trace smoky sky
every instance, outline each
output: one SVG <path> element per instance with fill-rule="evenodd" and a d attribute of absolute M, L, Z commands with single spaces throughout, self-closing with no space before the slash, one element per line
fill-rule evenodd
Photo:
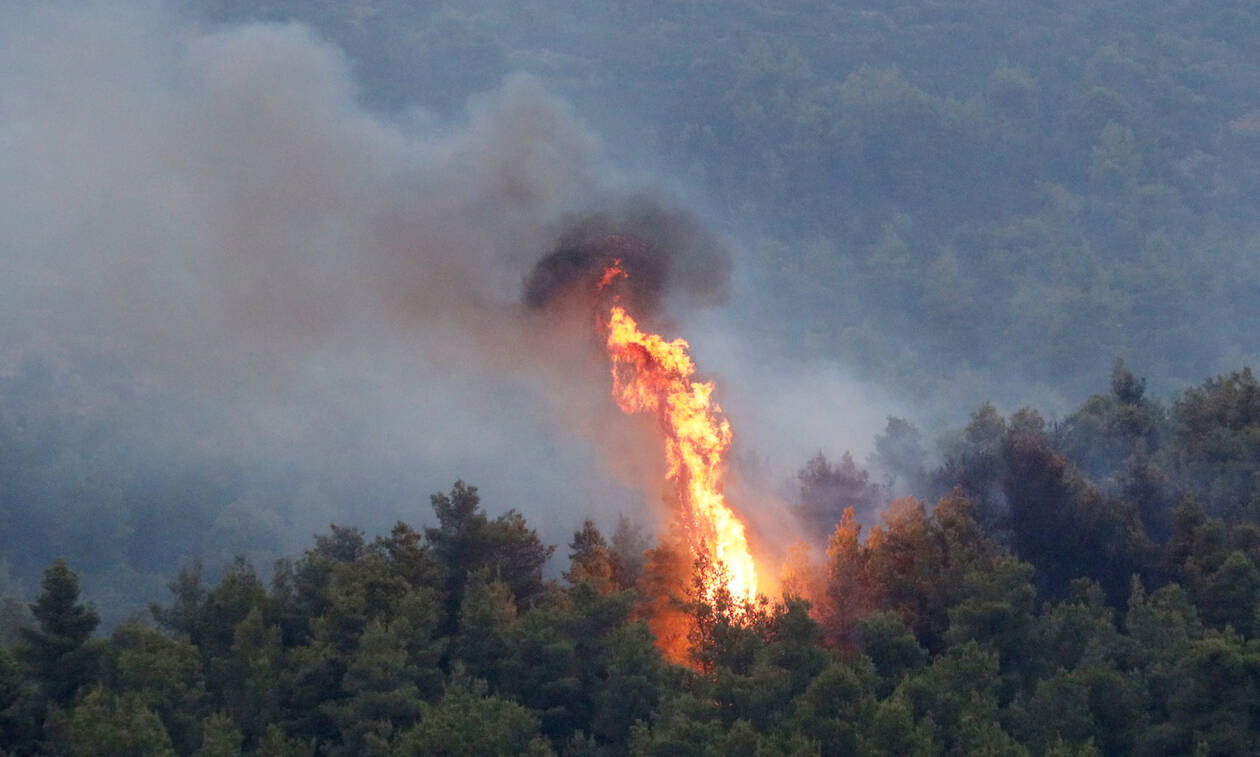
<path fill-rule="evenodd" d="M 731 265 L 730 253 L 721 241 L 688 212 L 663 207 L 649 196 L 627 198 L 620 208 L 566 218 L 556 248 L 541 258 L 528 275 L 523 292 L 524 304 L 533 309 L 543 309 L 557 300 L 595 291 L 605 270 L 617 263 L 625 274 L 610 288 L 639 314 L 653 314 L 671 294 L 692 303 L 716 304 L 728 293 Z"/>
<path fill-rule="evenodd" d="M 203 25 L 154 2 L 8 4 L 0 14 L 0 376 L 48 375 L 59 413 L 110 419 L 99 424 L 100 445 L 149 468 L 175 467 L 217 482 L 240 470 L 264 470 L 266 484 L 227 488 L 200 548 L 168 545 L 166 572 L 215 541 L 253 544 L 250 533 L 269 533 L 268 549 L 297 550 L 331 521 L 382 531 L 396 519 L 424 521 L 428 495 L 462 478 L 480 487 L 491 513 L 516 506 L 551 543 L 563 543 L 585 516 L 610 526 L 619 511 L 651 520 L 661 507 L 663 454 L 649 418 L 623 416 L 610 399 L 608 369 L 586 295 L 609 259 L 621 258 L 630 278 L 616 290 L 667 337 L 691 339 L 707 378 L 718 379 L 743 451 L 768 455 L 783 472 L 821 447 L 837 453 L 862 436 L 847 428 L 827 439 L 804 440 L 793 421 L 817 417 L 818 399 L 850 401 L 852 389 L 807 366 L 770 372 L 721 313 L 739 298 L 732 236 L 650 182 L 630 184 L 604 161 L 600 137 L 571 105 L 536 77 L 512 74 L 490 91 L 470 94 L 455 114 L 426 111 L 423 102 L 386 113 L 369 108 L 346 53 L 300 23 Z M 156 534 L 187 507 L 178 493 L 146 496 L 146 515 L 127 518 L 129 534 Z M 32 563 L 54 559 L 53 545 L 28 545 Z M 94 499 L 87 497 L 72 522 L 91 523 Z"/>
<path fill-rule="evenodd" d="M 75 363 L 85 405 L 114 401 L 99 381 L 104 372 L 76 357 L 84 351 L 124 362 L 133 386 L 180 401 L 134 404 L 127 421 L 153 430 L 153 446 L 201 445 L 328 470 L 352 469 L 368 458 L 381 480 L 395 464 L 398 477 L 425 488 L 411 494 L 412 518 L 423 518 L 427 494 L 462 476 L 482 485 L 492 509 L 551 501 L 567 527 L 577 511 L 621 495 L 602 482 L 591 454 L 531 392 L 570 355 L 538 333 L 520 303 L 522 281 L 536 260 L 554 247 L 564 218 L 593 211 L 600 141 L 566 103 L 529 76 L 512 76 L 494 91 L 470 96 L 460 116 L 442 119 L 418 107 L 386 117 L 361 106 L 351 65 L 342 52 L 300 24 L 271 24 L 202 28 L 153 5 L 8 5 L 0 18 L 0 176 L 3 180 L 0 300 L 6 373 L 32 361 Z M 313 494 L 294 541 L 332 519 L 385 519 Z M 194 432 L 184 415 L 212 419 Z"/>
<path fill-rule="evenodd" d="M 363 106 L 351 61 L 303 24 L 197 25 L 158 4 L 53 4 L 7 6 L 0 19 L 0 155 L 4 335 L 5 372 L 32 361 L 75 364 L 84 405 L 114 402 L 87 353 L 120 362 L 139 393 L 128 417 L 156 447 L 203 446 L 325 471 L 355 468 L 366 458 L 382 480 L 396 464 L 407 481 L 429 489 L 412 494 L 421 517 L 427 493 L 463 476 L 482 486 L 491 508 L 523 507 L 559 540 L 580 511 L 612 512 L 629 502 L 620 481 L 656 476 L 656 462 L 637 461 L 646 430 L 611 430 L 606 365 L 595 359 L 592 323 L 554 323 L 526 304 L 550 255 L 613 234 L 637 240 L 628 259 L 644 308 L 717 303 L 730 280 L 730 257 L 724 245 L 697 217 L 649 189 L 615 190 L 603 178 L 600 140 L 569 104 L 532 76 L 511 75 L 494 91 L 470 95 L 458 116 L 437 116 L 422 105 L 385 115 Z M 347 517 L 330 495 L 319 495 L 295 528 L 298 541 L 327 520 Z M 347 516 L 383 523 L 384 495 Z M 144 392 L 164 396 L 160 415 Z"/>

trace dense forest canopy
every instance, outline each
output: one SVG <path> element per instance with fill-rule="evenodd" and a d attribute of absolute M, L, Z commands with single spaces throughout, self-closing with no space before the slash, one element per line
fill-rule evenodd
<path fill-rule="evenodd" d="M 961 2 L 465 2 L 16 3 L 0 12 L 0 226 L 0 555 L 0 755 L 510 755 L 1068 755 L 1257 754 L 1260 741 L 1260 387 L 1254 374 L 1260 347 L 1260 7 L 1245 3 Z M 713 360 L 734 407 L 786 414 L 779 434 L 736 436 L 741 493 L 774 509 L 750 520 L 754 541 L 776 522 L 800 539 L 775 557 L 779 592 L 749 603 L 701 589 L 724 575 L 660 529 L 657 493 L 631 490 L 642 462 L 600 460 L 634 430 L 578 416 L 608 395 L 606 366 L 588 380 L 560 342 L 525 329 L 529 271 L 575 215 L 601 229 L 649 218 L 659 245 L 692 249 L 675 272 L 688 286 L 653 303 L 663 323 Z M 787 471 L 757 462 L 807 448 Z M 889 407 L 861 407 L 851 382 Z M 825 383 L 828 403 L 795 397 Z"/>
<path fill-rule="evenodd" d="M 81 602 L 76 574 L 60 559 L 47 569 L 29 619 L 13 613 L 5 621 L 16 642 L 0 649 L 0 734 L 13 754 L 502 755 L 1080 755 L 1251 754 L 1260 748 L 1255 692 L 1260 683 L 1260 476 L 1260 385 L 1248 370 L 1216 379 L 1183 394 L 1171 408 L 1146 396 L 1142 382 L 1117 363 L 1110 392 L 1094 395 L 1064 422 L 1050 427 L 1031 408 L 1003 417 L 986 404 L 948 446 L 940 467 L 905 453 L 917 430 L 892 418 L 879 449 L 917 491 L 947 491 L 932 508 L 914 495 L 894 500 L 849 458 L 834 466 L 820 455 L 800 471 L 800 507 L 811 521 L 836 520 L 812 554 L 804 544 L 783 567 L 783 600 L 736 601 L 729 592 L 705 590 L 718 565 L 691 562 L 688 550 L 665 540 L 655 546 L 625 518 L 609 539 L 589 520 L 573 533 L 562 580 L 543 577 L 551 551 L 518 512 L 488 517 L 475 487 L 460 483 L 431 497 L 435 526 L 418 530 L 404 523 L 371 540 L 358 529 L 334 526 L 296 559 L 279 561 L 268 584 L 242 559 L 211 583 L 194 563 L 169 582 L 170 598 L 151 607 L 155 624 L 134 618 L 93 639 L 100 616 Z M 880 507 L 881 523 L 864 536 L 853 507 Z"/>

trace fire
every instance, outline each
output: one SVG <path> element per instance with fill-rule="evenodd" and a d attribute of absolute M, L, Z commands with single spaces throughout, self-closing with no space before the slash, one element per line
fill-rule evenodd
<path fill-rule="evenodd" d="M 677 487 L 684 522 L 694 558 L 704 556 L 724 568 L 727 586 L 735 602 L 754 601 L 757 591 L 756 571 L 743 524 L 725 501 L 722 490 L 723 457 L 733 440 L 730 425 L 711 398 L 715 384 L 691 379 L 695 371 L 685 339 L 666 341 L 658 334 L 645 334 L 620 304 L 613 304 L 607 322 L 607 348 L 612 361 L 613 395 L 623 412 L 654 412 L 665 438 L 667 477 Z M 618 260 L 604 273 L 599 289 L 606 287 L 615 277 L 627 277 Z M 718 586 L 705 586 L 706 599 L 714 599 Z"/>
<path fill-rule="evenodd" d="M 609 286 L 616 278 L 628 278 L 628 275 L 622 267 L 622 262 L 619 257 L 604 272 L 597 286 L 597 290 L 602 290 Z"/>

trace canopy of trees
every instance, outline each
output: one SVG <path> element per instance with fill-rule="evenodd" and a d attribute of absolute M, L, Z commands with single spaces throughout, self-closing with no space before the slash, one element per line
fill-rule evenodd
<path fill-rule="evenodd" d="M 0 653 L 0 733 L 7 754 L 338 755 L 975 755 L 1245 755 L 1260 751 L 1260 526 L 1257 519 L 1256 380 L 1248 370 L 1210 380 L 1164 404 L 1147 396 L 1143 382 L 1118 362 L 1109 392 L 1091 397 L 1071 416 L 1050 425 L 1029 408 L 1004 418 L 986 404 L 963 430 L 941 441 L 935 464 L 911 425 L 893 418 L 871 461 L 888 478 L 880 485 L 848 456 L 838 466 L 816 456 L 801 471 L 800 522 L 822 544 L 785 571 L 783 599 L 739 605 L 724 591 L 706 601 L 701 577 L 722 567 L 691 562 L 684 549 L 665 543 L 652 548 L 625 518 L 609 539 L 589 520 L 573 533 L 564 580 L 546 579 L 542 569 L 552 552 L 518 513 L 487 517 L 476 489 L 461 482 L 431 498 L 436 525 L 420 532 L 401 522 L 385 537 L 335 525 L 296 560 L 281 560 L 268 585 L 241 559 L 211 585 L 192 564 L 170 582 L 171 600 L 99 637 L 97 613 L 81 601 L 77 575 L 61 560 L 47 569 L 40 595 Z M 866 535 L 854 507 L 883 512 Z M 894 487 L 917 493 L 890 501 Z"/>

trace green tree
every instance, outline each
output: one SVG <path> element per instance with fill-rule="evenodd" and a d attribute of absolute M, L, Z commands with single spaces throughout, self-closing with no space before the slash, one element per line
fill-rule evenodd
<path fill-rule="evenodd" d="M 43 592 L 30 609 L 38 623 L 38 628 L 21 630 L 21 639 L 16 651 L 18 658 L 27 668 L 50 700 L 59 705 L 68 705 L 79 689 L 98 675 L 98 650 L 89 640 L 100 619 L 93 609 L 79 603 L 78 576 L 69 569 L 64 560 L 59 559 L 44 573 Z"/>
<path fill-rule="evenodd" d="M 613 580 L 614 567 L 606 540 L 596 527 L 590 520 L 586 520 L 581 530 L 574 532 L 573 540 L 570 544 L 570 568 L 565 574 L 565 578 L 573 583 L 586 581 L 602 592 L 610 591 L 614 587 Z"/>
<path fill-rule="evenodd" d="M 554 753 L 547 741 L 540 735 L 538 719 L 525 708 L 513 702 L 487 695 L 485 683 L 468 680 L 457 666 L 445 694 L 435 705 L 423 705 L 418 723 L 399 737 L 396 753 L 403 756 L 464 757 L 545 757 Z"/>
<path fill-rule="evenodd" d="M 459 615 L 459 628 L 452 640 L 450 651 L 452 659 L 461 661 L 470 676 L 487 681 L 495 692 L 508 673 L 507 668 L 514 663 L 518 629 L 516 604 L 507 584 L 493 579 L 490 569 L 484 567 L 469 577 Z"/>
<path fill-rule="evenodd" d="M 127 622 L 117 627 L 111 635 L 106 652 L 107 679 L 111 689 L 121 694 L 135 696 L 160 717 L 176 751 L 182 754 L 190 753 L 197 748 L 200 738 L 200 724 L 207 699 L 201 656 L 186 638 L 171 638 L 154 629 L 136 622 Z"/>
<path fill-rule="evenodd" d="M 458 480 L 449 493 L 436 493 L 430 498 L 439 526 L 425 529 L 426 539 L 446 574 L 445 594 L 449 619 L 443 630 L 448 634 L 454 630 L 465 587 L 471 573 L 483 568 L 490 568 L 508 585 L 516 602 L 527 607 L 540 597 L 544 588 L 541 569 L 555 548 L 544 545 L 520 514 L 511 510 L 491 521 L 479 507 L 480 499 L 476 488 Z"/>
<path fill-rule="evenodd" d="M 1247 637 L 1255 635 L 1256 612 L 1260 607 L 1260 572 L 1250 558 L 1241 551 L 1235 550 L 1223 561 L 1218 569 L 1199 579 L 1196 591 L 1197 604 L 1205 621 L 1220 626 L 1229 625 Z"/>
<path fill-rule="evenodd" d="M 1210 514 L 1235 518 L 1245 513 L 1254 518 L 1260 511 L 1260 480 L 1254 473 L 1260 465 L 1260 384 L 1249 367 L 1241 371 L 1208 380 L 1202 386 L 1187 390 L 1174 402 L 1173 415 L 1177 425 L 1177 436 L 1185 474 L 1193 481 L 1196 493 L 1201 496 Z"/>
<path fill-rule="evenodd" d="M 343 748 L 347 754 L 385 754 L 381 750 L 393 735 L 413 725 L 419 713 L 421 702 L 415 681 L 416 672 L 407 652 L 407 642 L 412 630 L 405 619 L 400 618 L 387 625 L 381 620 L 373 620 L 360 637 L 357 649 L 349 661 L 342 683 L 346 698 L 329 704 L 333 719 L 340 728 Z"/>
<path fill-rule="evenodd" d="M 862 725 L 872 722 L 877 706 L 875 691 L 878 679 L 868 660 L 860 659 L 850 663 L 834 662 L 818 674 L 792 703 L 792 711 L 786 721 L 794 731 L 814 740 L 820 745 L 823 754 L 857 754 Z"/>
<path fill-rule="evenodd" d="M 872 660 L 881 680 L 879 692 L 882 696 L 888 696 L 905 675 L 926 664 L 928 656 L 927 651 L 923 649 L 900 615 L 891 611 L 879 611 L 859 621 L 858 627 L 859 649 Z"/>
<path fill-rule="evenodd" d="M 230 717 L 222 713 L 215 713 L 205 720 L 203 727 L 203 739 L 200 747 L 192 757 L 240 757 L 241 751 L 242 734 Z"/>
<path fill-rule="evenodd" d="M 870 723 L 864 724 L 860 755 L 904 755 L 908 757 L 927 757 L 934 753 L 930 729 L 914 722 L 912 710 L 904 699 L 899 697 L 890 697 L 879 704 Z"/>
<path fill-rule="evenodd" d="M 68 725 L 68 741 L 76 757 L 133 757 L 137 755 L 151 755 L 155 757 L 174 757 L 175 752 L 158 716 L 144 705 L 138 697 L 125 695 L 118 698 L 99 687 L 89 691 L 70 713 Z"/>
<path fill-rule="evenodd" d="M 233 721 L 250 743 L 261 737 L 269 723 L 274 722 L 279 715 L 281 690 L 277 683 L 282 667 L 282 652 L 279 629 L 266 621 L 261 610 L 255 607 L 235 626 L 233 644 L 227 653 L 212 660 L 210 679 L 216 702 Z"/>
<path fill-rule="evenodd" d="M 257 757 L 314 757 L 316 749 L 314 742 L 303 742 L 299 740 L 288 738 L 282 728 L 275 724 L 270 724 L 267 729 L 256 750 Z"/>

